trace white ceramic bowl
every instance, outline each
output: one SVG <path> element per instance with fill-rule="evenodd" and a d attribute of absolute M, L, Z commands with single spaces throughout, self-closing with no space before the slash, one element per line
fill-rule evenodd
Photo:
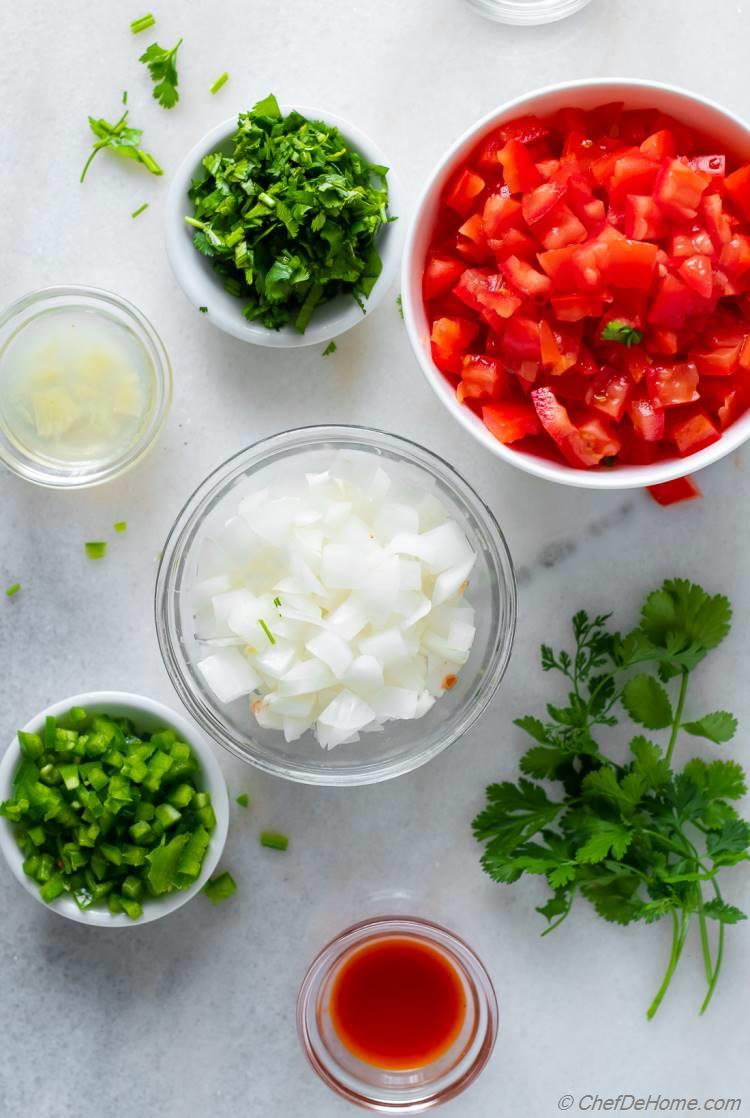
<path fill-rule="evenodd" d="M 648 486 L 693 473 L 728 455 L 750 437 L 750 411 L 728 428 L 719 441 L 693 455 L 642 466 L 620 466 L 601 471 L 577 469 L 513 449 L 498 442 L 470 409 L 460 404 L 450 383 L 432 361 L 430 349 L 430 329 L 422 300 L 422 272 L 440 197 L 456 166 L 470 153 L 481 137 L 504 121 L 526 113 L 549 115 L 568 103 L 586 109 L 614 101 L 624 101 L 626 108 L 657 107 L 721 142 L 740 158 L 750 159 L 750 126 L 739 117 L 711 101 L 681 89 L 661 83 L 627 79 L 593 79 L 550 86 L 510 101 L 478 121 L 453 145 L 430 176 L 417 205 L 407 237 L 403 261 L 402 294 L 404 315 L 409 337 L 424 374 L 435 393 L 461 425 L 495 455 L 514 466 L 539 477 L 576 487 L 615 490 Z"/>
<path fill-rule="evenodd" d="M 196 308 L 206 306 L 208 320 L 223 331 L 246 342 L 273 348 L 296 348 L 324 343 L 344 333 L 356 325 L 377 306 L 388 289 L 398 269 L 401 233 L 399 221 L 389 223 L 379 231 L 377 243 L 384 267 L 365 303 L 364 313 L 352 296 L 343 294 L 317 307 L 303 335 L 290 324 L 276 331 L 244 318 L 242 299 L 227 293 L 210 260 L 197 251 L 192 242 L 192 230 L 184 221 L 185 215 L 193 211 L 187 192 L 205 156 L 228 142 L 238 126 L 235 115 L 213 128 L 190 150 L 172 179 L 167 196 L 166 215 L 166 248 L 174 274 L 187 297 Z M 403 212 L 397 183 L 389 162 L 380 150 L 368 137 L 346 121 L 327 111 L 305 106 L 293 106 L 309 119 L 319 119 L 338 128 L 350 146 L 372 164 L 388 166 L 389 214 L 396 217 Z M 286 116 L 293 108 L 282 104 L 281 109 Z"/>
<path fill-rule="evenodd" d="M 12 824 L 5 817 L 0 817 L 0 848 L 15 877 L 31 895 L 51 910 L 67 918 L 87 925 L 109 927 L 137 927 L 160 918 L 178 909 L 196 895 L 213 873 L 223 851 L 228 829 L 229 805 L 225 779 L 210 746 L 186 719 L 162 703 L 142 696 L 114 691 L 102 691 L 77 695 L 53 704 L 30 720 L 22 729 L 28 732 L 41 732 L 47 716 L 60 716 L 74 707 L 81 707 L 89 713 L 99 713 L 131 718 L 138 729 L 153 730 L 168 727 L 176 730 L 180 738 L 192 747 L 200 763 L 203 790 L 209 792 L 216 817 L 216 827 L 210 838 L 199 877 L 190 887 L 144 903 L 142 916 L 136 921 L 123 914 L 111 914 L 107 908 L 80 909 L 73 898 L 64 894 L 48 905 L 40 898 L 38 885 L 24 873 L 22 853 L 16 841 Z M 0 761 L 0 802 L 11 797 L 12 779 L 20 759 L 19 741 L 14 737 Z"/>

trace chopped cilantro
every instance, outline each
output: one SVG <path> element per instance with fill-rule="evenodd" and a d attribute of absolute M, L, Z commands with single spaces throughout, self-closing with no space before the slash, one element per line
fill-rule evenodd
<path fill-rule="evenodd" d="M 204 314 L 208 312 L 208 310 L 207 306 L 201 306 L 198 308 L 200 312 Z"/>
<path fill-rule="evenodd" d="M 600 335 L 602 340 L 623 344 L 628 348 L 641 342 L 643 337 L 642 332 L 632 326 L 632 324 L 623 320 L 612 320 L 606 324 Z"/>
<path fill-rule="evenodd" d="M 131 22 L 130 27 L 132 34 L 138 34 L 151 27 L 156 23 L 155 17 L 150 13 L 149 13 Z"/>
<path fill-rule="evenodd" d="M 336 352 L 337 348 L 336 344 L 332 339 L 328 344 L 323 351 L 322 356 L 325 357 L 331 355 Z"/>
<path fill-rule="evenodd" d="M 223 72 L 210 87 L 210 93 L 213 95 L 219 91 L 229 79 L 229 73 Z"/>
<path fill-rule="evenodd" d="M 377 234 L 388 220 L 387 168 L 369 164 L 351 148 L 336 128 L 324 122 L 309 120 L 296 111 L 284 117 L 274 96 L 270 95 L 238 118 L 238 127 L 226 149 L 212 152 L 203 159 L 202 175 L 188 190 L 194 213 L 185 219 L 194 229 L 194 247 L 211 259 L 227 290 L 245 300 L 244 316 L 274 330 L 291 323 L 303 334 L 316 307 L 345 292 L 362 304 L 375 284 L 383 266 L 376 245 Z"/>
<path fill-rule="evenodd" d="M 403 295 L 399 294 L 396 299 L 396 303 L 400 316 L 403 321 L 404 318 L 404 314 L 402 296 Z"/>
<path fill-rule="evenodd" d="M 143 130 L 126 127 L 127 109 L 114 125 L 101 118 L 88 117 L 90 128 L 97 139 L 81 173 L 80 182 L 84 181 L 87 172 L 94 158 L 100 150 L 107 148 L 124 157 L 139 162 L 153 175 L 162 175 L 163 171 L 154 158 L 139 147 Z"/>
<path fill-rule="evenodd" d="M 169 51 L 161 47 L 156 43 L 152 43 L 138 59 L 147 66 L 154 85 L 153 96 L 163 108 L 170 109 L 179 101 L 178 84 L 178 76 L 176 66 L 176 58 L 177 52 L 183 40 L 180 38 L 176 45 Z"/>

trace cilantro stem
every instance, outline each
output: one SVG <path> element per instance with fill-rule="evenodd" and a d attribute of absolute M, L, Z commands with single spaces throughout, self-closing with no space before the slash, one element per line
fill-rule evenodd
<path fill-rule="evenodd" d="M 682 722 L 687 690 L 689 674 L 687 670 L 683 668 L 681 677 L 680 690 L 671 733 L 665 757 L 666 762 L 670 765 L 672 756 Z"/>
<path fill-rule="evenodd" d="M 661 985 L 647 1012 L 647 1017 L 650 1021 L 656 1013 L 665 995 L 677 967 L 684 945 L 689 924 L 689 916 L 687 920 L 684 909 L 679 919 L 675 911 L 672 911 L 673 930 L 672 945 L 668 967 Z"/>
<path fill-rule="evenodd" d="M 700 1010 L 700 1016 L 704 1013 L 708 1007 L 712 998 L 718 979 L 723 959 L 724 944 L 725 936 L 725 926 L 722 921 L 719 926 L 716 958 L 708 989 Z M 723 898 L 719 887 L 715 880 L 712 883 L 716 897 L 719 902 L 723 902 Z"/>
<path fill-rule="evenodd" d="M 703 893 L 699 885 L 696 890 L 697 900 L 697 908 L 699 920 L 700 933 L 706 978 L 710 990 L 713 977 L 713 973 L 714 967 L 712 962 L 702 894 Z"/>
<path fill-rule="evenodd" d="M 555 921 L 541 933 L 542 938 L 556 929 L 564 921 L 571 911 L 575 895 L 575 886 L 570 891 L 568 897 L 566 909 L 559 917 L 556 921 Z"/>

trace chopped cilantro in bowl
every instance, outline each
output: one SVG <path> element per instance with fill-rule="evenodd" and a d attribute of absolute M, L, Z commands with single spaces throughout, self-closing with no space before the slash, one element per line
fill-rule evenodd
<path fill-rule="evenodd" d="M 398 251 L 395 242 L 391 175 L 374 145 L 345 123 L 313 110 L 283 110 L 271 95 L 237 119 L 215 129 L 187 157 L 170 191 L 168 245 L 176 277 L 195 304 L 212 306 L 213 323 L 238 337 L 272 346 L 315 344 L 341 334 L 371 309 L 395 268 Z"/>

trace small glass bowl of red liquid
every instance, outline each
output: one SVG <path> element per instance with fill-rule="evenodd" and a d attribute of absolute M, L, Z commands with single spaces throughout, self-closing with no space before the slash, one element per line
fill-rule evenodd
<path fill-rule="evenodd" d="M 443 927 L 421 918 L 386 916 L 364 921 L 342 932 L 320 952 L 307 973 L 298 997 L 297 1018 L 301 1042 L 312 1067 L 329 1087 L 352 1102 L 379 1112 L 412 1113 L 430 1108 L 459 1094 L 478 1076 L 492 1053 L 498 1028 L 498 1007 L 493 985 L 481 961 L 463 941 Z"/>

